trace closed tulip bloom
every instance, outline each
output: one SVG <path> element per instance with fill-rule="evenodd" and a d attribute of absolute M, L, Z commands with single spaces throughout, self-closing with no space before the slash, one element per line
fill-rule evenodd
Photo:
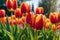
<path fill-rule="evenodd" d="M 55 28 L 57 28 L 58 31 L 60 29 L 60 25 L 59 25 Z"/>
<path fill-rule="evenodd" d="M 22 14 L 23 13 L 27 13 L 25 12 L 29 13 L 30 11 L 30 5 L 28 5 L 28 4 L 24 2 L 20 4 L 22 5 L 20 6 Z"/>
<path fill-rule="evenodd" d="M 36 14 L 43 14 L 44 12 L 43 8 L 41 7 L 37 7 L 36 10 Z"/>
<path fill-rule="evenodd" d="M 0 18 L 3 18 L 5 15 L 5 10 L 1 9 L 0 12 Z"/>
<path fill-rule="evenodd" d="M 27 13 L 26 20 L 26 24 L 30 24 L 31 26 L 32 22 L 32 19 L 31 15 L 32 17 L 31 11 L 28 15 Z"/>
<path fill-rule="evenodd" d="M 15 20 L 11 20 L 10 23 L 11 26 L 12 24 L 15 25 L 17 24 L 17 21 Z"/>
<path fill-rule="evenodd" d="M 6 2 L 6 6 L 9 11 L 13 11 L 17 8 L 18 4 L 17 6 L 17 0 L 7 0 Z"/>
<path fill-rule="evenodd" d="M 49 29 L 50 23 L 51 25 L 50 19 L 46 19 L 45 21 L 45 25 L 46 29 Z"/>
<path fill-rule="evenodd" d="M 51 22 L 53 23 L 57 23 L 58 22 L 58 18 L 57 13 L 50 13 L 50 16 L 49 17 Z"/>
<path fill-rule="evenodd" d="M 21 10 L 22 9 L 18 8 L 14 11 L 16 12 L 14 13 L 17 18 L 23 17 L 22 16 Z"/>
<path fill-rule="evenodd" d="M 4 24 L 6 23 L 6 17 L 3 17 L 1 21 L 3 25 Z"/>
<path fill-rule="evenodd" d="M 16 19 L 15 15 L 12 15 L 12 19 L 15 20 L 16 20 Z"/>
<path fill-rule="evenodd" d="M 33 12 L 32 17 L 32 25 L 31 25 L 33 29 L 36 29 L 35 24 L 36 17 Z"/>
<path fill-rule="evenodd" d="M 44 26 L 44 22 L 43 15 L 41 14 L 37 16 L 36 19 L 35 23 L 36 29 L 37 30 L 42 30 L 43 26 Z"/>
<path fill-rule="evenodd" d="M 56 25 L 54 23 L 52 26 L 52 30 L 55 31 L 56 31 Z"/>
<path fill-rule="evenodd" d="M 26 17 L 22 16 L 22 21 L 25 22 L 25 18 Z"/>

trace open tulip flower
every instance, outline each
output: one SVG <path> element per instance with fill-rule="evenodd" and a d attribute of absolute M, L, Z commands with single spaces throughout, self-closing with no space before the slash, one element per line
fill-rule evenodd
<path fill-rule="evenodd" d="M 17 0 L 7 0 L 6 2 L 6 6 L 9 11 L 13 11 L 17 8 L 18 4 L 17 5 Z"/>

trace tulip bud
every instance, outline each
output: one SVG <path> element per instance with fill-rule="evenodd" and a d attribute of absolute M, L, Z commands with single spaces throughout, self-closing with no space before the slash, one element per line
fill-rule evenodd
<path fill-rule="evenodd" d="M 44 22 L 43 15 L 41 14 L 37 16 L 35 21 L 35 25 L 37 30 L 42 30 L 43 26 L 44 26 Z"/>
<path fill-rule="evenodd" d="M 6 2 L 6 6 L 9 11 L 13 11 L 17 8 L 18 4 L 17 6 L 17 1 L 15 0 L 7 0 Z"/>
<path fill-rule="evenodd" d="M 26 20 L 26 24 L 30 24 L 31 26 L 32 22 L 32 16 L 31 11 L 28 15 L 27 13 Z"/>
<path fill-rule="evenodd" d="M 25 12 L 29 13 L 30 11 L 30 5 L 26 4 L 28 3 L 23 2 L 20 7 L 21 9 L 22 14 L 23 13 L 27 13 Z"/>
<path fill-rule="evenodd" d="M 10 23 L 11 26 L 12 24 L 15 25 L 17 24 L 16 20 L 11 20 Z"/>
<path fill-rule="evenodd" d="M 3 23 L 1 24 L 5 24 L 6 22 L 6 17 L 2 18 L 1 22 Z"/>
<path fill-rule="evenodd" d="M 18 18 L 22 17 L 21 9 L 17 8 L 15 11 L 15 16 Z"/>
<path fill-rule="evenodd" d="M 52 30 L 55 31 L 56 31 L 56 25 L 54 23 L 52 26 Z"/>
<path fill-rule="evenodd" d="M 49 17 L 51 22 L 53 23 L 57 23 L 58 21 L 58 17 L 56 13 L 50 13 L 50 16 Z"/>
<path fill-rule="evenodd" d="M 5 10 L 2 10 L 1 8 L 0 13 L 0 18 L 3 18 L 5 15 Z"/>
<path fill-rule="evenodd" d="M 36 10 L 36 14 L 43 14 L 44 12 L 43 8 L 41 7 L 37 7 Z"/>
<path fill-rule="evenodd" d="M 46 19 L 45 21 L 45 25 L 46 29 L 49 29 L 50 23 L 51 25 L 50 19 Z"/>

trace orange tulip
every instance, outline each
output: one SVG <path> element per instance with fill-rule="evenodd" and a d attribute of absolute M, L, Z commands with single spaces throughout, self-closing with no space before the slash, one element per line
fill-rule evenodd
<path fill-rule="evenodd" d="M 22 21 L 25 22 L 25 18 L 26 17 L 22 16 Z"/>
<path fill-rule="evenodd" d="M 16 19 L 15 15 L 12 15 L 12 19 L 15 20 L 16 20 Z"/>
<path fill-rule="evenodd" d="M 41 7 L 37 7 L 36 10 L 36 14 L 43 14 L 44 12 L 43 8 Z"/>
<path fill-rule="evenodd" d="M 23 23 L 23 21 L 21 17 L 18 22 L 19 25 Z"/>
<path fill-rule="evenodd" d="M 46 29 L 49 29 L 50 23 L 51 25 L 50 19 L 46 19 L 45 21 L 45 25 Z"/>
<path fill-rule="evenodd" d="M 1 21 L 3 25 L 4 24 L 6 23 L 6 17 L 3 17 Z"/>
<path fill-rule="evenodd" d="M 5 15 L 5 10 L 1 9 L 0 10 L 0 18 L 4 17 Z"/>
<path fill-rule="evenodd" d="M 11 26 L 12 24 L 15 25 L 17 24 L 17 21 L 15 20 L 11 20 L 10 23 Z"/>
<path fill-rule="evenodd" d="M 43 15 L 41 14 L 37 16 L 35 21 L 35 25 L 37 30 L 42 30 L 43 26 L 44 26 L 44 22 Z"/>
<path fill-rule="evenodd" d="M 15 0 L 7 0 L 6 2 L 6 6 L 9 11 L 13 11 L 17 8 L 18 4 L 17 6 L 17 1 Z"/>
<path fill-rule="evenodd" d="M 17 8 L 15 11 L 15 16 L 18 18 L 22 17 L 21 9 Z"/>
<path fill-rule="evenodd" d="M 56 27 L 58 31 L 59 28 L 60 30 L 60 25 L 59 25 Z"/>
<path fill-rule="evenodd" d="M 50 13 L 50 16 L 49 17 L 51 22 L 53 23 L 57 23 L 58 21 L 58 17 L 57 13 Z"/>
<path fill-rule="evenodd" d="M 52 25 L 52 30 L 55 31 L 57 30 L 55 29 L 57 29 L 55 24 Z"/>
<path fill-rule="evenodd" d="M 23 13 L 27 13 L 25 12 L 29 13 L 30 11 L 30 5 L 26 4 L 28 3 L 23 2 L 20 7 L 21 9 L 22 14 Z"/>

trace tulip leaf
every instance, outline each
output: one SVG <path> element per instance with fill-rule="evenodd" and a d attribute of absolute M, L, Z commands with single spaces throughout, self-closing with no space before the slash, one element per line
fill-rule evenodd
<path fill-rule="evenodd" d="M 3 31 L 7 33 L 5 34 L 8 35 L 10 39 L 10 40 L 14 40 L 14 38 L 12 34 L 6 30 Z"/>

